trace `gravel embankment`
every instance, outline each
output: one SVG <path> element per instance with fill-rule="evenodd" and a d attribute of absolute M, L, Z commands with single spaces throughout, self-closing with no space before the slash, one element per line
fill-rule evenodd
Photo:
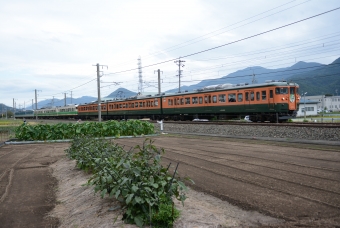
<path fill-rule="evenodd" d="M 164 132 L 169 133 L 188 133 L 211 134 L 217 135 L 236 136 L 261 137 L 280 138 L 293 139 L 316 140 L 340 141 L 340 128 L 297 127 L 292 127 L 286 126 L 282 127 L 278 126 L 262 126 L 240 125 L 216 125 L 194 124 L 176 124 L 164 123 Z M 158 132 L 160 128 L 160 124 L 155 124 L 155 128 Z"/>

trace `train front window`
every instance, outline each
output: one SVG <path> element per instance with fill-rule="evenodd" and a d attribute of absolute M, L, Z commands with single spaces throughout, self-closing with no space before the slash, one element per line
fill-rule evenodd
<path fill-rule="evenodd" d="M 295 94 L 295 87 L 290 87 L 290 94 Z"/>
<path fill-rule="evenodd" d="M 286 87 L 278 87 L 276 88 L 275 89 L 275 93 L 278 94 L 288 94 L 288 88 Z"/>

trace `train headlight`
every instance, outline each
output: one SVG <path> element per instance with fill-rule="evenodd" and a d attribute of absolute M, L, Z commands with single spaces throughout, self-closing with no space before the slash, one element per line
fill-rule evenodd
<path fill-rule="evenodd" d="M 282 98 L 282 100 L 285 100 L 285 98 Z"/>

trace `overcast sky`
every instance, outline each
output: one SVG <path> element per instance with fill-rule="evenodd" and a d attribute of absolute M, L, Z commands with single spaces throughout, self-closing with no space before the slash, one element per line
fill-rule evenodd
<path fill-rule="evenodd" d="M 35 89 L 38 90 L 38 101 L 55 98 L 62 99 L 65 93 L 76 98 L 83 96 L 97 96 L 96 64 L 107 65 L 102 69 L 101 86 L 101 96 L 104 97 L 120 87 L 138 92 L 138 58 L 141 58 L 143 82 L 143 88 L 145 92 L 157 91 L 157 75 L 154 71 L 158 69 L 162 71 L 162 91 L 178 88 L 178 67 L 173 60 L 182 56 L 184 61 L 182 85 L 195 84 L 204 79 L 218 78 L 247 67 L 260 66 L 273 69 L 291 66 L 299 61 L 329 64 L 340 56 L 340 9 L 280 29 L 240 41 L 239 40 L 340 7 L 340 0 L 198 0 L 123 0 L 92 1 L 84 0 L 60 0 L 56 1 L 34 0 L 0 0 L 0 102 L 12 107 L 14 98 L 17 108 L 31 105 Z M 219 46 L 209 51 L 201 52 Z M 245 81 L 252 80 L 245 77 Z"/>

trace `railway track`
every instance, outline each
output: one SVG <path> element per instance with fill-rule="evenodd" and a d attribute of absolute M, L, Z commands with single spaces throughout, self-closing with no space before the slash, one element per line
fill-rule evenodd
<path fill-rule="evenodd" d="M 297 123 L 282 123 L 258 122 L 259 123 L 254 122 L 234 121 L 165 121 L 162 123 L 167 124 L 175 124 L 196 125 L 231 125 L 252 126 L 268 126 L 289 127 L 307 127 L 328 128 L 340 128 L 340 123 L 318 123 L 320 122 L 314 123 L 305 122 Z M 153 123 L 159 123 L 156 121 L 150 121 Z"/>

